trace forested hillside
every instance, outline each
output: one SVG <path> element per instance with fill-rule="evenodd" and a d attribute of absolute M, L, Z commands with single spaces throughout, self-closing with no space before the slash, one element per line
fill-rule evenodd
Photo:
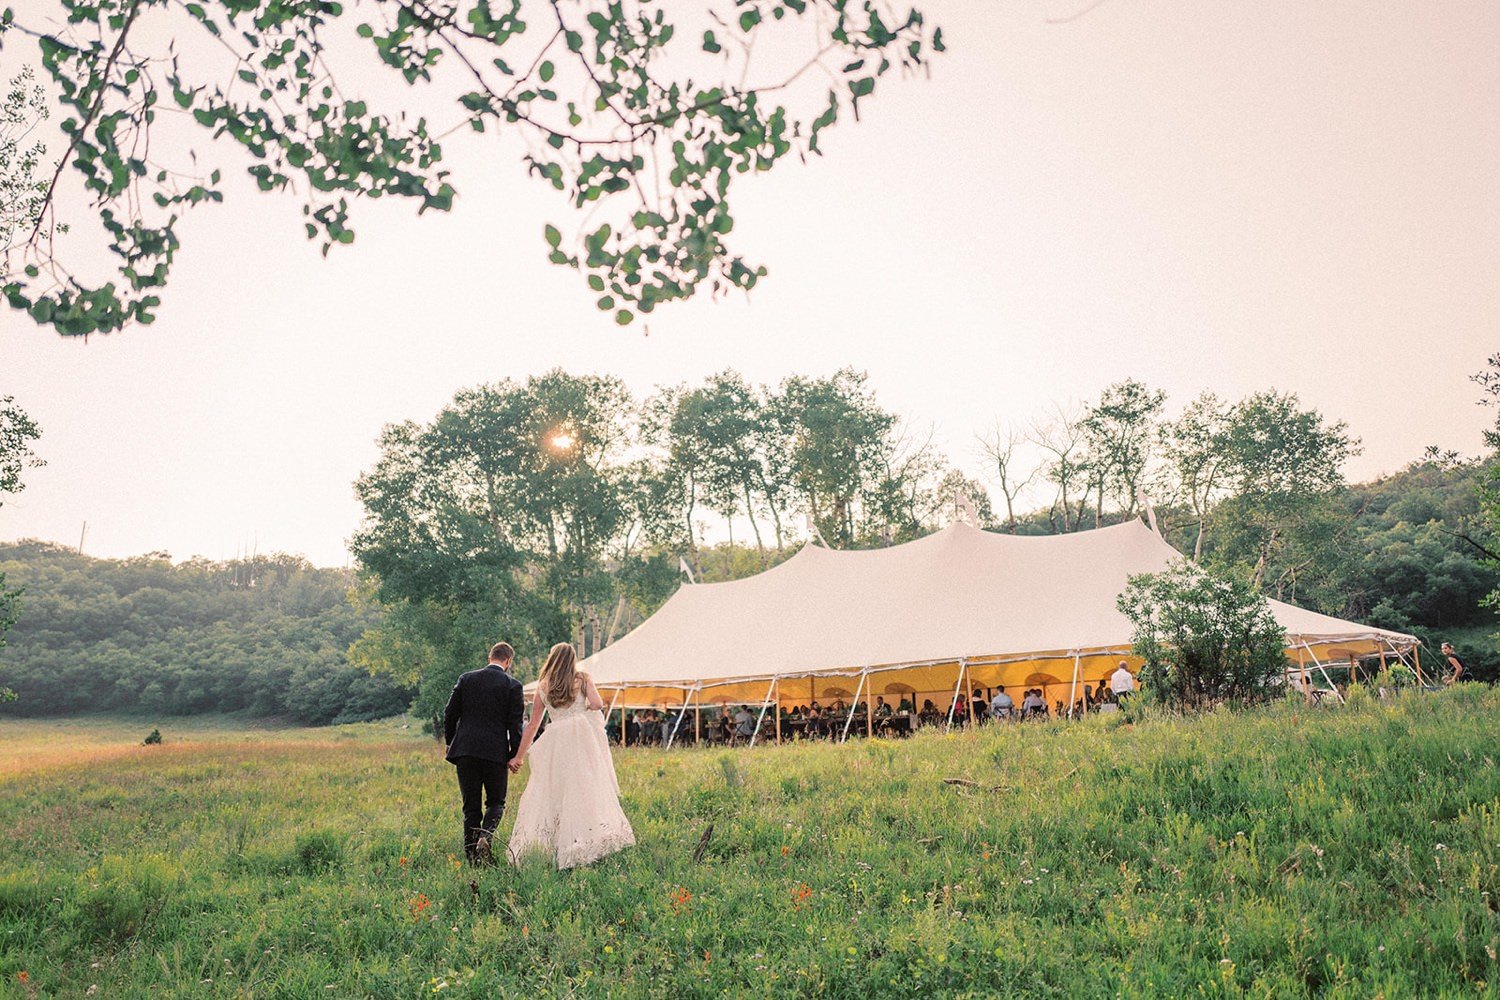
<path fill-rule="evenodd" d="M 13 688 L 19 699 L 0 707 L 7 714 L 52 715 L 108 710 L 179 714 L 244 711 L 257 716 L 287 716 L 306 723 L 353 721 L 390 715 L 405 710 L 411 692 L 389 676 L 372 677 L 347 661 L 349 645 L 379 620 L 379 611 L 353 603 L 349 595 L 356 578 L 349 571 L 315 568 L 297 556 L 277 555 L 225 562 L 193 560 L 176 565 L 160 552 L 126 560 L 95 559 L 49 543 L 0 543 L 0 572 L 10 585 L 22 588 L 19 619 L 0 658 L 0 686 Z"/>

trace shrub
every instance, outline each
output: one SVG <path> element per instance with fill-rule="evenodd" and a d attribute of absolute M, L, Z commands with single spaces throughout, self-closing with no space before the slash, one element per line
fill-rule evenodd
<path fill-rule="evenodd" d="M 1262 701 L 1269 695 L 1269 682 L 1286 669 L 1285 632 L 1272 614 L 1266 599 L 1245 580 L 1214 574 L 1183 561 L 1160 573 L 1132 576 L 1116 605 L 1134 624 L 1133 651 L 1145 661 L 1140 674 L 1143 687 L 1166 707 L 1204 708 L 1226 701 Z"/>

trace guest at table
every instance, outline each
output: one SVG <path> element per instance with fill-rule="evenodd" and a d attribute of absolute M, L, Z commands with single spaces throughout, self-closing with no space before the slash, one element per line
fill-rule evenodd
<path fill-rule="evenodd" d="M 1028 689 L 1025 693 L 1021 707 L 1021 715 L 1022 719 L 1038 716 L 1045 716 L 1047 712 L 1045 702 L 1040 689 Z"/>
<path fill-rule="evenodd" d="M 815 701 L 810 708 L 807 717 L 807 738 L 812 739 L 821 738 L 828 735 L 827 724 L 822 712 Z"/>
<path fill-rule="evenodd" d="M 996 721 L 1004 721 L 1013 720 L 1015 713 L 1014 701 L 1002 686 L 990 701 L 990 718 Z"/>
<path fill-rule="evenodd" d="M 919 722 L 923 725 L 934 725 L 939 721 L 940 715 L 934 703 L 931 699 L 924 699 L 923 706 L 919 715 Z"/>
<path fill-rule="evenodd" d="M 756 722 L 746 706 L 741 706 L 734 716 L 735 734 L 737 738 L 748 740 L 755 733 Z"/>
<path fill-rule="evenodd" d="M 840 716 L 845 715 L 848 711 L 847 706 L 843 699 L 839 697 L 833 704 L 831 708 L 832 715 Z"/>
<path fill-rule="evenodd" d="M 966 700 L 961 696 L 953 702 L 951 709 L 951 719 L 954 726 L 962 727 L 966 723 L 967 717 L 967 709 Z"/>
<path fill-rule="evenodd" d="M 875 713 L 875 718 L 888 718 L 893 714 L 890 706 L 886 704 L 882 696 L 877 696 L 876 702 Z"/>
<path fill-rule="evenodd" d="M 976 688 L 971 693 L 970 711 L 972 720 L 976 726 L 985 724 L 987 715 L 988 703 L 987 699 L 981 691 Z"/>

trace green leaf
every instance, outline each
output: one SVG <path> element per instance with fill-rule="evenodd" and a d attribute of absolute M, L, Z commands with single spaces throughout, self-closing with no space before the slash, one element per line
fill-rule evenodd
<path fill-rule="evenodd" d="M 560 231 L 551 224 L 546 224 L 544 232 L 547 244 L 555 249 L 559 247 L 562 237 Z"/>
<path fill-rule="evenodd" d="M 540 64 L 539 71 L 541 82 L 549 82 L 553 77 L 555 73 L 555 69 L 554 64 L 550 61 L 544 61 Z"/>
<path fill-rule="evenodd" d="M 629 310 L 621 309 L 616 314 L 615 319 L 618 325 L 624 326 L 630 324 L 634 318 L 633 314 Z"/>
<path fill-rule="evenodd" d="M 739 23 L 742 30 L 747 32 L 760 23 L 762 19 L 761 14 L 758 8 L 752 8 L 743 12 L 739 19 Z"/>

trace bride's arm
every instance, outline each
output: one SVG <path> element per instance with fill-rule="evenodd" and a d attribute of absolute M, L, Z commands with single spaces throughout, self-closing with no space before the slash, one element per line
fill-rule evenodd
<path fill-rule="evenodd" d="M 605 707 L 602 698 L 596 688 L 590 676 L 584 673 L 583 678 L 584 693 L 587 700 L 587 704 L 590 709 L 596 711 L 602 711 Z"/>
<path fill-rule="evenodd" d="M 538 689 L 534 696 L 531 717 L 518 749 L 510 761 L 509 766 L 512 772 L 519 772 L 525 758 L 541 724 L 544 703 L 542 691 Z"/>

